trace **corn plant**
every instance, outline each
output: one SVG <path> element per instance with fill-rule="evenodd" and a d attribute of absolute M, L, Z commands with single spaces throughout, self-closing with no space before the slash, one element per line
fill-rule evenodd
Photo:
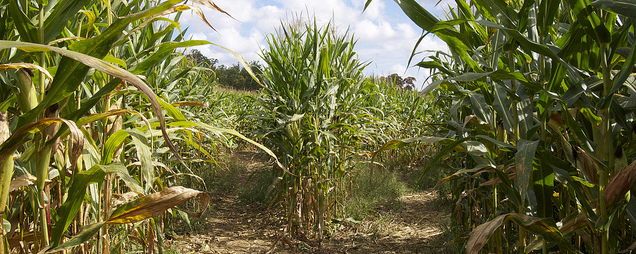
<path fill-rule="evenodd" d="M 273 195 L 283 202 L 287 216 L 287 228 L 293 236 L 311 237 L 313 231 L 318 239 L 322 238 L 324 228 L 331 214 L 342 210 L 344 197 L 345 176 L 348 176 L 353 165 L 352 159 L 364 133 L 358 122 L 365 115 L 358 115 L 358 107 L 365 100 L 362 92 L 368 85 L 361 72 L 366 64 L 358 60 L 353 49 L 355 42 L 348 33 L 338 34 L 329 23 L 320 29 L 315 21 L 302 24 L 283 24 L 278 33 L 268 37 L 268 50 L 262 52 L 262 57 L 268 65 L 263 72 L 263 86 L 261 100 L 260 125 L 265 144 L 271 147 L 288 171 L 277 170 L 278 177 L 273 186 Z"/>
<path fill-rule="evenodd" d="M 191 10 L 207 22 L 200 8 L 179 0 L 162 1 L 0 1 L 0 19 L 3 23 L 0 30 L 0 87 L 2 91 L 0 107 L 0 209 L 4 224 L 0 246 L 0 252 L 55 252 L 81 245 L 78 249 L 103 253 L 129 248 L 130 238 L 137 240 L 146 252 L 154 252 L 161 242 L 162 222 L 156 217 L 168 209 L 200 196 L 199 212 L 190 213 L 197 216 L 207 207 L 208 195 L 199 191 L 172 185 L 174 176 L 189 174 L 188 162 L 199 159 L 201 153 L 207 162 L 213 158 L 200 144 L 203 136 L 222 137 L 226 133 L 245 138 L 236 131 L 214 127 L 200 119 L 186 119 L 186 111 L 178 107 L 205 106 L 202 102 L 182 101 L 175 88 L 191 82 L 202 82 L 195 73 L 201 69 L 184 65 L 185 58 L 176 53 L 174 49 L 210 43 L 205 41 L 184 41 L 177 20 L 181 11 Z M 225 13 L 210 1 L 193 1 L 209 8 Z M 177 13 L 174 20 L 165 16 Z"/>
<path fill-rule="evenodd" d="M 636 238 L 632 229 L 634 209 L 628 193 L 634 184 L 632 180 L 634 108 L 634 83 L 631 77 L 635 61 L 633 15 L 635 10 L 631 1 L 486 1 L 456 2 L 458 7 L 449 9 L 447 20 L 440 20 L 413 1 L 397 1 L 405 13 L 422 29 L 437 36 L 448 44 L 452 58 L 447 62 L 436 56 L 416 64 L 437 73 L 436 80 L 425 92 L 435 89 L 452 100 L 445 117 L 441 122 L 449 131 L 446 136 L 418 138 L 425 141 L 444 145 L 442 151 L 434 157 L 431 166 L 444 160 L 457 171 L 444 180 L 452 180 L 456 183 L 454 217 L 458 227 L 473 228 L 466 246 L 469 253 L 477 253 L 490 241 L 489 250 L 494 252 L 543 250 L 544 254 L 552 250 L 605 253 L 631 249 L 630 245 Z M 508 245 L 512 238 L 517 240 L 515 244 Z"/>

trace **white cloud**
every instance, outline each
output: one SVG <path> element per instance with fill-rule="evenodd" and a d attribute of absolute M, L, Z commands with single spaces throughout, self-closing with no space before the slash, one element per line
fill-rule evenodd
<path fill-rule="evenodd" d="M 375 0 L 369 5 L 366 11 L 362 12 L 366 0 L 261 0 L 213 0 L 217 5 L 229 13 L 233 18 L 213 10 L 204 10 L 206 17 L 218 32 L 214 31 L 202 22 L 196 15 L 184 14 L 181 19 L 182 26 L 189 26 L 188 37 L 195 39 L 205 39 L 228 48 L 240 54 L 249 61 L 258 61 L 261 48 L 265 48 L 267 35 L 273 33 L 280 24 L 280 20 L 287 20 L 291 16 L 301 14 L 305 18 L 314 16 L 321 25 L 333 20 L 337 28 L 343 31 L 348 28 L 357 38 L 356 50 L 361 60 L 374 62 L 364 71 L 368 74 L 385 75 L 393 73 L 416 77 L 419 84 L 426 78 L 427 71 L 420 71 L 416 68 L 411 68 L 404 74 L 408 60 L 415 44 L 421 35 L 421 31 L 401 10 L 393 1 Z M 218 59 L 220 64 L 231 65 L 239 61 L 232 54 L 216 46 L 207 45 L 197 47 L 204 55 Z M 446 50 L 445 44 L 438 39 L 429 35 L 418 47 L 418 51 L 431 50 Z M 419 1 L 426 8 L 437 13 L 437 9 L 445 6 L 453 0 L 443 0 L 438 7 L 433 7 L 438 0 Z M 426 55 L 422 54 L 414 57 L 412 65 L 420 60 Z"/>

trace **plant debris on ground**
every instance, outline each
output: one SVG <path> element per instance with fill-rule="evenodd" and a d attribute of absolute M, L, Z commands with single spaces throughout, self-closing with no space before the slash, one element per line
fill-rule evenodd
<path fill-rule="evenodd" d="M 378 207 L 359 220 L 350 218 L 331 220 L 331 234 L 320 243 L 313 241 L 304 241 L 288 238 L 284 231 L 284 215 L 276 209 L 270 208 L 265 204 L 246 201 L 241 196 L 241 191 L 245 191 L 258 180 L 250 177 L 256 170 L 261 170 L 268 160 L 265 156 L 259 156 L 257 152 L 243 151 L 234 153 L 223 159 L 228 163 L 241 164 L 235 169 L 231 169 L 217 176 L 216 186 L 210 186 L 212 199 L 209 210 L 202 218 L 193 220 L 190 225 L 179 225 L 182 230 L 169 234 L 166 243 L 166 251 L 177 253 L 358 253 L 452 253 L 453 240 L 447 236 L 444 230 L 449 218 L 445 206 L 437 203 L 438 193 L 432 189 L 405 192 L 397 201 L 399 207 Z M 217 185 L 233 184 L 235 189 L 217 188 Z M 385 203 L 388 206 L 396 204 Z"/>

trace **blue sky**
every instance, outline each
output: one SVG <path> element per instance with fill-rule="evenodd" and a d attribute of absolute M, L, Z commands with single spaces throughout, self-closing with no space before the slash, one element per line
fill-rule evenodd
<path fill-rule="evenodd" d="M 319 23 L 326 23 L 332 18 L 339 30 L 349 29 L 358 41 L 354 49 L 358 54 L 359 59 L 370 63 L 364 73 L 385 76 L 394 72 L 404 76 L 414 76 L 419 87 L 426 78 L 429 72 L 416 67 L 406 68 L 410 54 L 421 33 L 421 29 L 412 23 L 393 0 L 374 0 L 363 14 L 365 0 L 216 0 L 212 0 L 221 8 L 228 12 L 234 19 L 215 11 L 202 8 L 209 22 L 218 31 L 215 32 L 201 21 L 196 15 L 185 13 L 180 20 L 183 27 L 189 27 L 186 37 L 205 40 L 224 46 L 240 54 L 249 61 L 260 61 L 259 53 L 266 48 L 266 36 L 274 32 L 280 24 L 280 20 L 286 20 L 289 16 L 301 13 L 305 18 L 308 12 L 316 17 Z M 219 64 L 230 65 L 239 62 L 231 53 L 212 45 L 195 47 L 205 55 L 219 60 Z M 437 0 L 417 1 L 428 10 L 439 17 L 443 17 L 449 1 L 444 0 L 436 7 Z M 446 50 L 446 45 L 438 39 L 429 35 L 421 43 L 417 51 L 436 50 Z M 424 53 L 415 58 L 412 65 L 424 57 Z"/>

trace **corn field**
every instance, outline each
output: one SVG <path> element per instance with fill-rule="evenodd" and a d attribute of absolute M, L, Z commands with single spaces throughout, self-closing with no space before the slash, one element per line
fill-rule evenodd
<path fill-rule="evenodd" d="M 442 145 L 442 151 L 432 158 L 431 163 L 452 167 L 455 172 L 441 181 L 450 181 L 455 206 L 452 210 L 454 226 L 471 232 L 466 245 L 468 254 L 483 251 L 498 253 L 542 251 L 605 253 L 629 252 L 633 250 L 635 237 L 634 203 L 629 192 L 633 187 L 635 136 L 634 107 L 635 84 L 633 75 L 636 51 L 634 47 L 634 22 L 636 10 L 634 1 L 497 1 L 455 1 L 456 7 L 449 8 L 446 19 L 440 20 L 412 0 L 395 1 L 416 25 L 447 43 L 450 53 L 440 52 L 417 63 L 420 67 L 430 69 L 436 81 L 422 92 L 437 94 L 437 101 L 444 106 L 437 124 L 447 131 L 445 135 L 419 138 L 428 142 Z"/>
<path fill-rule="evenodd" d="M 4 217 L 0 253 L 57 253 L 74 247 L 74 253 L 106 253 L 137 249 L 151 254 L 161 249 L 164 216 L 184 215 L 199 216 L 206 208 L 210 198 L 206 193 L 176 185 L 175 177 L 199 178 L 191 173 L 189 166 L 198 161 L 213 163 L 216 144 L 224 144 L 233 136 L 253 142 L 234 130 L 215 127 L 213 119 L 200 99 L 211 91 L 200 84 L 208 82 L 205 68 L 193 66 L 176 49 L 211 43 L 206 41 L 185 40 L 178 21 L 182 11 L 192 12 L 208 23 L 200 8 L 210 8 L 218 11 L 219 15 L 228 15 L 211 1 L 196 1 L 197 7 L 185 1 L 43 1 L 20 0 L 0 2 L 0 72 L 1 105 L 0 110 L 0 187 L 0 212 Z M 199 199 L 183 212 L 171 208 L 194 198 Z"/>
<path fill-rule="evenodd" d="M 196 65 L 182 53 L 184 48 L 214 43 L 185 39 L 179 20 L 183 12 L 195 14 L 213 29 L 201 8 L 216 10 L 216 15 L 229 15 L 210 0 L 181 1 L 4 0 L 0 2 L 0 212 L 2 219 L 1 253 L 85 253 L 162 252 L 163 236 L 169 220 L 202 215 L 210 200 L 205 181 L 190 169 L 217 163 L 214 156 L 245 144 L 257 147 L 271 158 L 267 171 L 272 176 L 265 194 L 271 207 L 284 211 L 284 233 L 296 239 L 323 240 L 333 220 L 348 218 L 346 208 L 355 178 L 365 171 L 381 170 L 387 161 L 422 165 L 419 184 L 440 172 L 444 175 L 437 185 L 449 186 L 451 226 L 467 253 L 565 252 L 570 253 L 624 253 L 636 250 L 636 201 L 630 199 L 636 180 L 636 110 L 635 47 L 636 3 L 632 0 L 491 0 L 455 1 L 442 20 L 413 0 L 394 1 L 426 36 L 436 36 L 449 47 L 417 61 L 415 51 L 407 61 L 431 72 L 430 84 L 421 91 L 409 91 L 395 86 L 390 80 L 363 75 L 368 63 L 357 59 L 355 35 L 309 18 L 282 22 L 276 33 L 267 36 L 267 47 L 259 53 L 265 64 L 257 77 L 243 60 L 244 67 L 262 87 L 257 93 L 239 95 L 216 90 L 212 69 Z"/>

